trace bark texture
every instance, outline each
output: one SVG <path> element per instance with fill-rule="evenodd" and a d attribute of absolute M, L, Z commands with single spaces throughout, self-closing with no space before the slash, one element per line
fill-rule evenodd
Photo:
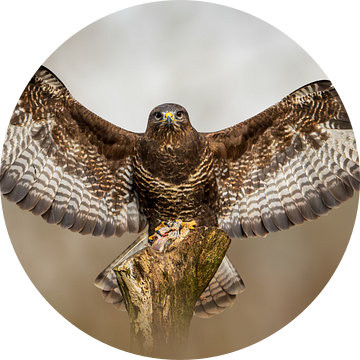
<path fill-rule="evenodd" d="M 176 238 L 162 240 L 161 245 L 155 244 L 138 252 L 114 269 L 125 303 L 129 315 L 131 326 L 131 352 L 145 356 L 163 358 L 184 358 L 191 319 L 196 302 L 216 272 L 230 244 L 230 239 L 226 232 L 217 228 L 201 227 L 191 230 L 185 226 Z"/>

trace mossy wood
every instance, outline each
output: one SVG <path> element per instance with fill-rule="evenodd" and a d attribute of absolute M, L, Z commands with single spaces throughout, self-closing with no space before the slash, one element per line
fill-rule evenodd
<path fill-rule="evenodd" d="M 185 354 L 189 328 L 195 304 L 216 272 L 222 261 L 230 244 L 230 238 L 225 232 L 217 228 L 200 227 L 192 230 L 184 229 L 176 239 L 159 251 L 152 247 L 145 248 L 132 256 L 114 270 L 116 274 L 129 316 L 131 327 L 131 352 L 151 357 L 170 358 L 184 358 Z"/>

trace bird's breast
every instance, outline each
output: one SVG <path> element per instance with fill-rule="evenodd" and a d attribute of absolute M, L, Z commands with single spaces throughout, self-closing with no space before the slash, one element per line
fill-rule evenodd
<path fill-rule="evenodd" d="M 190 156 L 181 155 L 171 146 L 165 145 L 153 155 L 153 165 L 145 161 L 140 152 L 135 152 L 133 168 L 135 187 L 139 195 L 141 205 L 145 204 L 153 209 L 160 218 L 170 219 L 175 214 L 184 218 L 188 218 L 195 215 L 198 210 L 206 200 L 206 187 L 209 182 L 215 179 L 213 163 L 213 156 L 208 147 L 204 147 L 200 153 L 194 153 Z"/>
<path fill-rule="evenodd" d="M 210 151 L 207 143 L 197 136 L 187 137 L 177 141 L 160 141 L 160 139 L 151 140 L 143 139 L 135 148 L 135 162 L 134 166 L 140 169 L 161 181 L 165 181 L 174 185 L 179 185 L 186 181 L 192 174 L 196 173 L 199 167 L 204 161 L 209 162 L 210 158 Z"/>
<path fill-rule="evenodd" d="M 200 185 L 213 171 L 213 156 L 208 147 L 204 147 L 200 152 L 193 152 L 189 153 L 183 150 L 180 150 L 172 145 L 167 144 L 153 151 L 149 150 L 145 157 L 142 152 L 135 151 L 134 162 L 134 174 L 137 179 L 146 181 L 148 184 L 147 188 L 151 185 L 162 184 L 162 186 L 171 189 L 182 189 L 184 185 L 191 187 L 197 186 L 198 182 Z"/>

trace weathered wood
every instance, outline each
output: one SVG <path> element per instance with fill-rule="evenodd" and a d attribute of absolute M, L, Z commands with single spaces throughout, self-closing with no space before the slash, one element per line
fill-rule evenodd
<path fill-rule="evenodd" d="M 131 352 L 142 355 L 161 358 L 184 358 L 185 354 L 189 328 L 195 304 L 216 272 L 222 261 L 230 244 L 230 237 L 223 231 L 216 228 L 201 227 L 190 230 L 185 226 L 177 238 L 160 247 L 152 246 L 138 252 L 114 269 L 125 303 L 129 315 L 131 327 Z"/>

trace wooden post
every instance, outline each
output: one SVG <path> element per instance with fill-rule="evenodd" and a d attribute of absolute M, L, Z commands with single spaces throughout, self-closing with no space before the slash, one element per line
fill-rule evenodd
<path fill-rule="evenodd" d="M 114 269 L 125 303 L 129 315 L 131 327 L 131 352 L 145 356 L 163 358 L 184 358 L 185 354 L 189 328 L 195 304 L 216 272 L 222 261 L 230 244 L 230 238 L 225 232 L 217 228 L 199 227 L 192 230 L 184 227 L 176 239 L 157 250 L 155 245 L 148 247 L 135 254 Z"/>

